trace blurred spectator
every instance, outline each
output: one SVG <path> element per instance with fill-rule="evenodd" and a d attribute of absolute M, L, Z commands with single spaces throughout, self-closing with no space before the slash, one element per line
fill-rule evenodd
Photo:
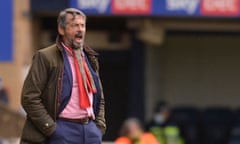
<path fill-rule="evenodd" d="M 147 125 L 147 130 L 153 134 L 157 139 L 160 144 L 184 144 L 184 142 L 182 138 L 180 130 L 178 126 L 171 118 L 171 110 L 167 103 L 163 101 L 160 101 L 156 106 L 154 111 L 154 115 L 152 119 Z"/>
<path fill-rule="evenodd" d="M 124 122 L 120 131 L 120 134 L 121 136 L 115 140 L 115 144 L 159 144 L 156 138 L 151 133 L 145 132 L 139 120 L 135 118 L 129 118 Z"/>
<path fill-rule="evenodd" d="M 5 104 L 3 105 L 8 105 L 9 101 L 9 99 L 7 91 L 3 86 L 3 83 L 1 77 L 0 80 L 0 103 Z"/>

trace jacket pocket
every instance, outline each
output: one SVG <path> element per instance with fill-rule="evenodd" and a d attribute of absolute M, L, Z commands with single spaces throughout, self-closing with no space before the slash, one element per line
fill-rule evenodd
<path fill-rule="evenodd" d="M 44 143 L 44 142 L 46 138 L 47 137 L 43 135 L 34 125 L 30 120 L 26 120 L 25 124 L 23 128 L 23 132 L 22 134 L 21 141 L 24 141 L 36 143 Z"/>

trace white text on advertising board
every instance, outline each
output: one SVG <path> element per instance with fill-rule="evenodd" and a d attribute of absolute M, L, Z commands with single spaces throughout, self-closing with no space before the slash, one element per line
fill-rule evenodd
<path fill-rule="evenodd" d="M 237 3 L 239 1 L 235 0 L 204 0 L 203 3 L 203 7 L 205 11 L 214 11 L 218 12 L 216 11 L 221 12 L 234 12 L 232 13 L 236 12 L 236 14 L 238 10 Z"/>
<path fill-rule="evenodd" d="M 95 9 L 99 12 L 102 13 L 106 12 L 107 8 L 110 3 L 110 0 L 78 0 L 78 6 L 82 9 Z"/>
<path fill-rule="evenodd" d="M 145 10 L 147 9 L 147 5 L 146 0 L 115 0 L 114 3 L 115 1 L 115 5 L 118 9 L 123 10 L 127 9 L 138 10 Z"/>
<path fill-rule="evenodd" d="M 112 9 L 113 13 L 121 14 L 125 13 L 130 14 L 149 14 L 151 11 L 151 4 L 152 0 L 113 0 L 112 3 Z"/>
<path fill-rule="evenodd" d="M 182 10 L 187 12 L 189 14 L 193 14 L 195 13 L 200 2 L 200 0 L 167 0 L 166 2 L 167 6 L 167 10 L 174 11 Z"/>

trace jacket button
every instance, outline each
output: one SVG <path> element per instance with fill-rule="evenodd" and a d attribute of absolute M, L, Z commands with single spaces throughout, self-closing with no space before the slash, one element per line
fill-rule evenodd
<path fill-rule="evenodd" d="M 45 123 L 45 127 L 49 127 L 49 124 L 47 123 Z"/>

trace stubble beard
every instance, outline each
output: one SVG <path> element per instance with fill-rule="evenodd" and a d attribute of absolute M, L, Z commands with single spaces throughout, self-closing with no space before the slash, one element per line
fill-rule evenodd
<path fill-rule="evenodd" d="M 73 39 L 70 39 L 69 42 L 70 42 L 70 46 L 74 49 L 76 50 L 81 49 L 82 51 L 83 47 L 83 42 L 79 44 L 75 44 Z"/>
<path fill-rule="evenodd" d="M 71 47 L 76 50 L 81 49 L 82 51 L 83 47 L 83 44 L 82 43 L 78 45 L 77 45 L 73 43 L 72 42 L 72 46 Z"/>

